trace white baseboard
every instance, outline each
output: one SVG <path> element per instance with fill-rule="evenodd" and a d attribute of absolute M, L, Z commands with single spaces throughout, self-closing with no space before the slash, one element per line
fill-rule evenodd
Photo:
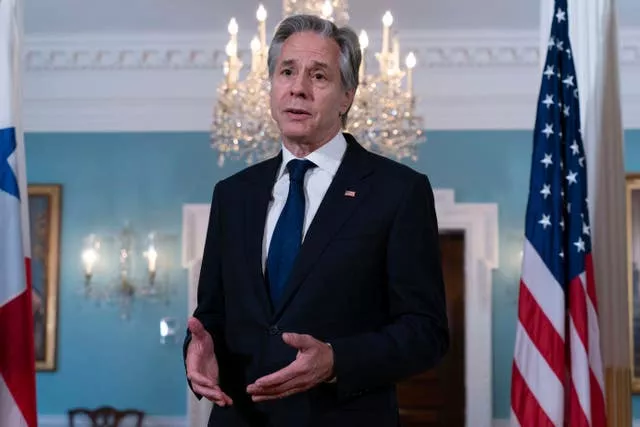
<path fill-rule="evenodd" d="M 187 427 L 187 421 L 185 416 L 160 416 L 156 417 L 152 416 L 147 416 L 143 424 L 144 427 Z M 38 415 L 38 427 L 68 427 L 68 419 L 66 415 Z M 89 427 L 89 425 L 86 421 L 82 422 L 76 422 L 76 427 Z M 122 427 L 128 427 L 133 426 L 133 424 L 125 422 Z"/>

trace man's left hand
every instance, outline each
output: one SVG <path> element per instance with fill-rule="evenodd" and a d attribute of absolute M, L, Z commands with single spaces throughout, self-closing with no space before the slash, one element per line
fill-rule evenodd
<path fill-rule="evenodd" d="M 276 372 L 258 379 L 252 384 L 247 387 L 247 392 L 251 395 L 254 402 L 283 398 L 309 389 L 331 378 L 333 374 L 334 357 L 332 348 L 327 344 L 307 335 L 292 333 L 284 333 L 282 337 L 284 342 L 298 350 L 296 360 L 284 368 Z"/>

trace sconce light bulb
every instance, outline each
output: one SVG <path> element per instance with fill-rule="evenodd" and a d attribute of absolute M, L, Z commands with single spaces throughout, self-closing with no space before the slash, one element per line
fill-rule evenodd
<path fill-rule="evenodd" d="M 82 259 L 85 266 L 85 271 L 87 274 L 91 274 L 92 272 L 93 267 L 96 262 L 98 258 L 98 255 L 95 249 L 87 249 L 83 251 L 82 255 Z"/>

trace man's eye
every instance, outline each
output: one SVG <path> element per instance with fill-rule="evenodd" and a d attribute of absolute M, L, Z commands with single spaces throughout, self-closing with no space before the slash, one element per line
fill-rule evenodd
<path fill-rule="evenodd" d="M 325 76 L 323 74 L 317 73 L 319 74 L 315 74 L 314 77 L 316 79 L 321 80 L 325 79 Z"/>
<path fill-rule="evenodd" d="M 292 74 L 292 71 L 289 69 L 283 69 L 281 72 L 282 75 L 284 75 L 288 76 Z"/>

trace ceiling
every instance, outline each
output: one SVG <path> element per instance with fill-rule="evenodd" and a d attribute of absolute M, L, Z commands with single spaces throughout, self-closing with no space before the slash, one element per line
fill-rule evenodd
<path fill-rule="evenodd" d="M 256 0 L 113 0 L 106 1 L 86 0 L 62 0 L 52 1 L 25 1 L 25 33 L 30 34 L 125 33 L 185 33 L 224 32 L 230 17 L 235 16 L 241 28 L 255 28 L 255 11 L 260 1 Z M 350 0 L 349 5 L 351 19 L 349 24 L 357 30 L 361 28 L 370 29 L 381 27 L 381 17 L 388 8 L 394 16 L 394 27 L 400 30 L 454 30 L 458 29 L 525 30 L 536 30 L 539 24 L 540 12 L 540 1 L 523 0 Z M 620 27 L 640 27 L 640 0 L 618 0 Z M 268 26 L 275 26 L 282 15 L 282 0 L 262 0 L 268 12 Z"/>

